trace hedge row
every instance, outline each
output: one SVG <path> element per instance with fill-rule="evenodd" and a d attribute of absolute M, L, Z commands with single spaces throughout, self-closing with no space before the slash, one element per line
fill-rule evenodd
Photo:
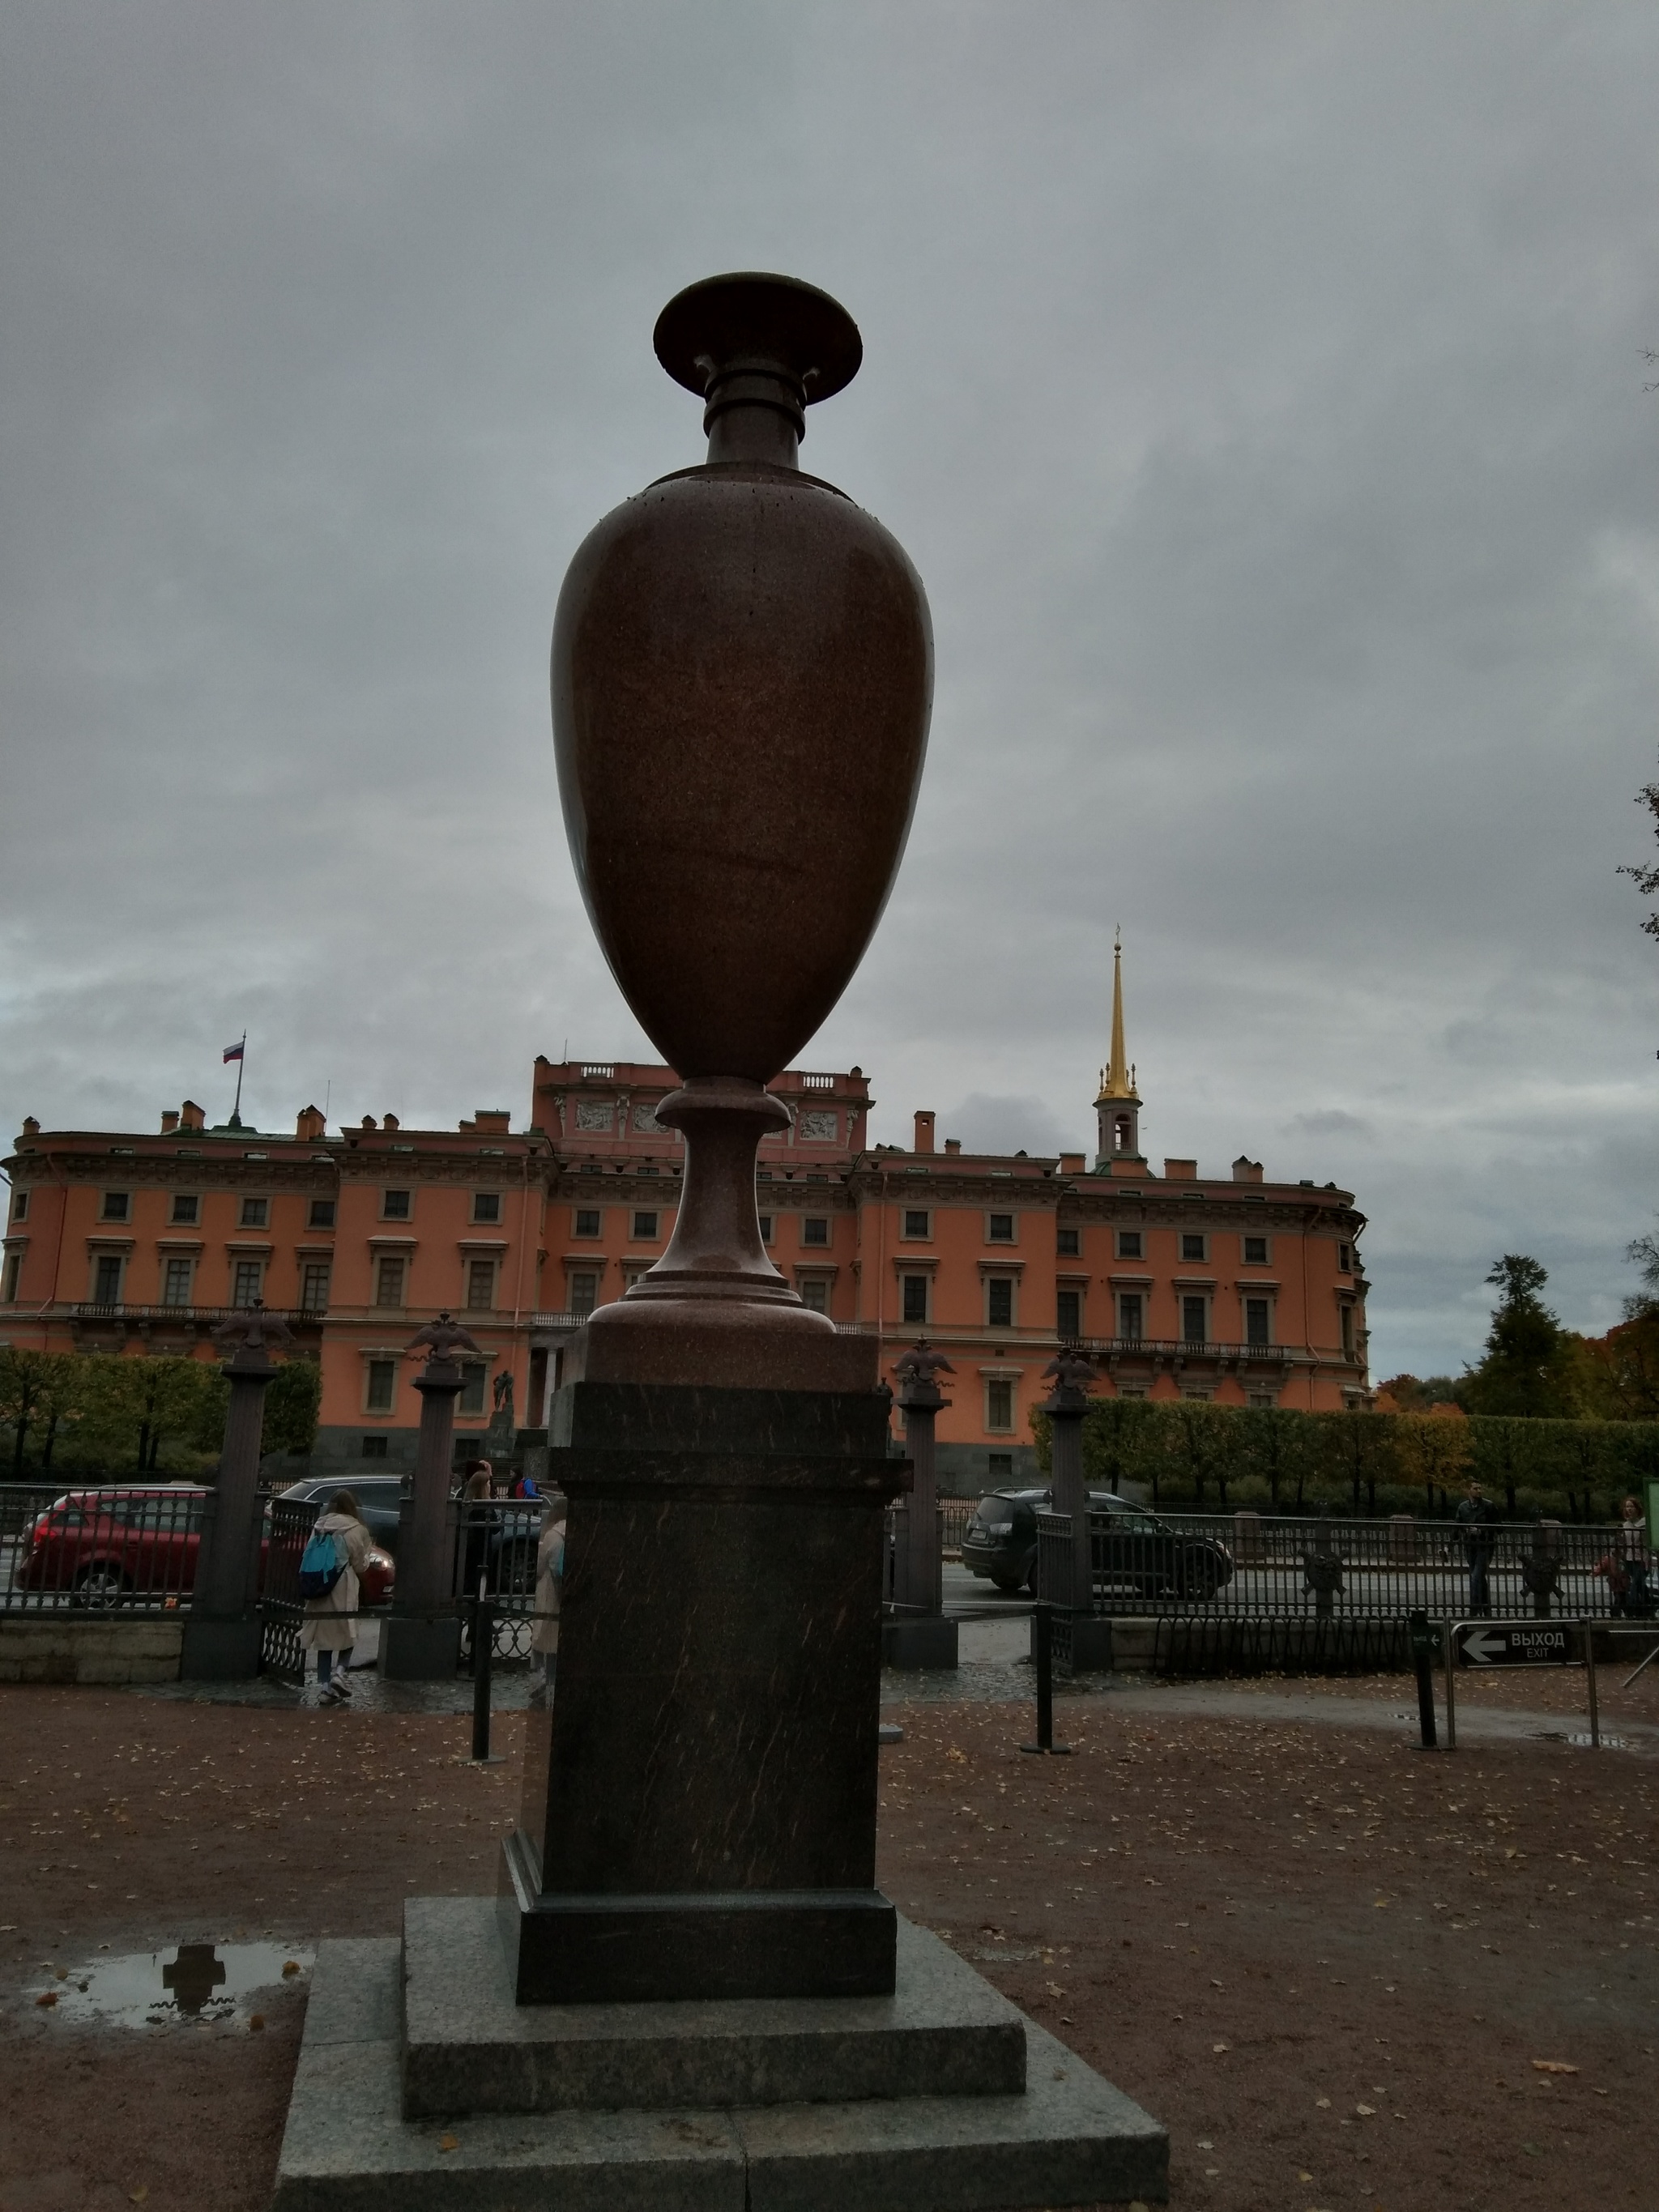
<path fill-rule="evenodd" d="M 1225 1510 L 1249 1507 L 1292 1513 L 1328 1509 L 1350 1513 L 1448 1515 L 1474 1475 L 1510 1518 L 1548 1515 L 1575 1522 L 1616 1518 L 1618 1501 L 1649 1478 L 1659 1479 L 1659 1423 L 1346 1413 L 1316 1413 L 1224 1407 L 1198 1401 L 1155 1401 L 1103 1397 L 1094 1401 L 1084 1420 L 1085 1470 L 1092 1486 L 1115 1490 L 1138 1485 L 1158 1504 Z M 1048 1467 L 1048 1421 L 1039 1412 L 1031 1416 L 1040 1465 Z"/>

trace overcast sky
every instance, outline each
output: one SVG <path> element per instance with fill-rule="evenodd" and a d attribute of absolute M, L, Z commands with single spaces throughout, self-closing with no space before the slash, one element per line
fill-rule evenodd
<path fill-rule="evenodd" d="M 246 1113 L 278 1129 L 307 1101 L 437 1125 L 495 1103 L 526 1120 L 533 1054 L 654 1057 L 608 977 L 576 896 L 556 797 L 545 688 L 550 614 L 569 554 L 605 509 L 702 451 L 698 407 L 653 362 L 654 314 L 682 284 L 726 268 L 779 268 L 836 293 L 863 329 L 864 374 L 810 417 L 802 462 L 878 514 L 909 549 L 931 595 L 939 672 L 927 774 L 899 885 L 866 963 L 803 1063 L 872 1073 L 878 1138 L 904 1142 L 918 1105 L 970 1143 L 1089 1148 L 1117 922 L 1148 1151 L 1341 1182 L 1368 1214 L 1374 1374 L 1456 1367 L 1480 1348 L 1496 1254 L 1537 1255 L 1566 1321 L 1605 1328 L 1633 1278 L 1621 1255 L 1658 1204 L 1659 953 L 1618 862 L 1659 858 L 1632 794 L 1655 774 L 1659 634 L 1656 251 L 1659 10 L 1638 4 L 322 4 L 4 3 L 0 9 L 0 449 L 5 514 L 0 574 L 0 1119 L 143 1129 L 186 1095 L 228 1110 L 222 1044 L 248 1030 Z"/>

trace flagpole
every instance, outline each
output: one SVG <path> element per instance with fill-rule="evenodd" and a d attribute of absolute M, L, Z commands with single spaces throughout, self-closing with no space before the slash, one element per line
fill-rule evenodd
<path fill-rule="evenodd" d="M 240 1127 L 240 1104 L 245 1065 L 245 1053 L 246 1032 L 242 1033 L 241 1048 L 238 1060 L 238 1077 L 231 1122 L 232 1127 Z"/>

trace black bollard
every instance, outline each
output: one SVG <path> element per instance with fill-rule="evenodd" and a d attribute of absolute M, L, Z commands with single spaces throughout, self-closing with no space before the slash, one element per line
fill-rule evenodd
<path fill-rule="evenodd" d="M 1417 1687 L 1422 1748 L 1437 1748 L 1437 1735 L 1431 1669 L 1434 1655 L 1435 1632 L 1425 1612 L 1414 1612 L 1408 1619 Z"/>
<path fill-rule="evenodd" d="M 473 1636 L 474 1696 L 471 1758 L 475 1763 L 490 1763 L 490 1724 L 495 1614 L 486 1597 L 484 1580 L 481 1577 L 478 1595 L 474 1606 Z"/>
<path fill-rule="evenodd" d="M 1052 1656 L 1053 1607 L 1039 1600 L 1034 1610 L 1036 1650 L 1037 1741 L 1021 1745 L 1023 1753 L 1071 1756 L 1073 1748 L 1070 1745 L 1055 1745 L 1053 1740 Z"/>

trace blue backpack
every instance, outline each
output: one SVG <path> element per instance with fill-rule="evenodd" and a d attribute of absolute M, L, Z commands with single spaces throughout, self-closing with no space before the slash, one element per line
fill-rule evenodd
<path fill-rule="evenodd" d="M 345 1571 L 349 1556 L 340 1532 L 325 1532 L 319 1528 L 313 1528 L 300 1562 L 298 1585 L 301 1600 L 309 1601 L 329 1596 Z"/>

